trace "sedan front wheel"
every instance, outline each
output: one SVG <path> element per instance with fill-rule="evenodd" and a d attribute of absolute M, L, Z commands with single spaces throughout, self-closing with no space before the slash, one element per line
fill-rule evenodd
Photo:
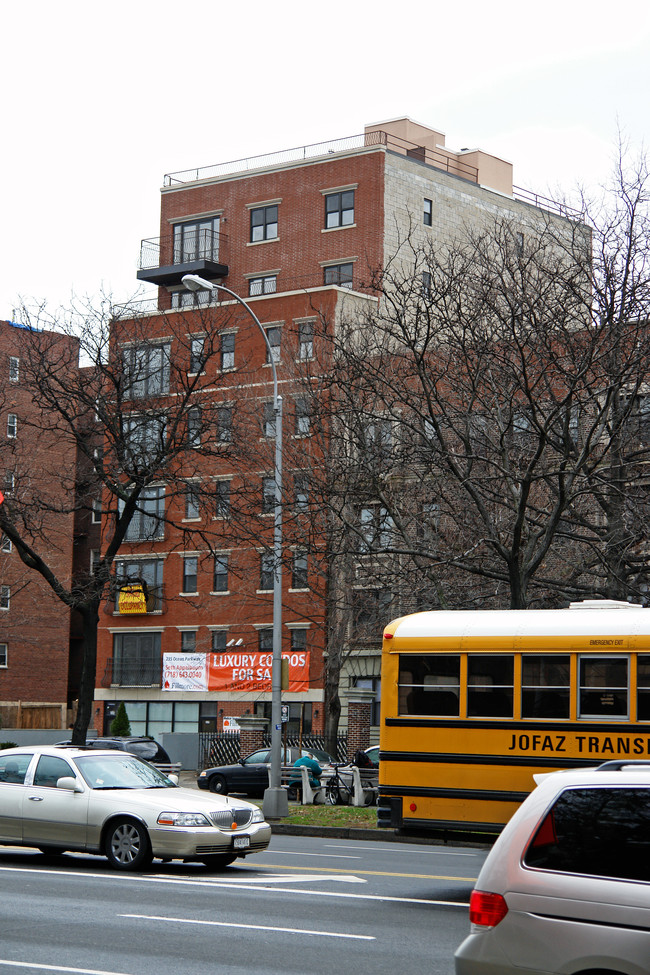
<path fill-rule="evenodd" d="M 110 863 L 114 868 L 122 870 L 137 870 L 149 865 L 153 859 L 148 833 L 144 826 L 136 821 L 127 819 L 116 820 L 110 827 L 106 835 L 105 848 L 105 854 Z"/>

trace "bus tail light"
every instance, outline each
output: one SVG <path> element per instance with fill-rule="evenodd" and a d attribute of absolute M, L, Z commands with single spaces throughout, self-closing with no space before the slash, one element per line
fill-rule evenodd
<path fill-rule="evenodd" d="M 471 895 L 469 908 L 470 922 L 479 926 L 494 927 L 500 923 L 509 911 L 505 900 L 502 895 L 478 890 L 474 890 Z"/>

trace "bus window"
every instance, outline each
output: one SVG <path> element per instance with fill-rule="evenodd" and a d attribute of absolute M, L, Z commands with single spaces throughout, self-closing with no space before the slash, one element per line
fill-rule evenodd
<path fill-rule="evenodd" d="M 603 717 L 626 718 L 628 714 L 628 661 L 626 657 L 598 657 L 582 656 L 579 661 L 579 717 Z"/>
<path fill-rule="evenodd" d="M 570 659 L 568 655 L 523 655 L 522 661 L 521 718 L 570 718 Z"/>
<path fill-rule="evenodd" d="M 650 656 L 643 655 L 639 655 L 637 661 L 637 719 L 641 721 L 650 721 Z"/>
<path fill-rule="evenodd" d="M 468 679 L 467 700 L 469 717 L 513 717 L 514 657 L 505 655 L 484 656 L 469 654 L 468 659 Z"/>
<path fill-rule="evenodd" d="M 459 716 L 460 662 L 460 655 L 441 655 L 429 656 L 400 654 L 398 709 L 400 714 L 419 715 Z"/>

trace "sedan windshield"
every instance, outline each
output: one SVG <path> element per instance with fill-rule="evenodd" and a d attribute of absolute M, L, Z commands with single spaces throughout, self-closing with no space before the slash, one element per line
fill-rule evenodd
<path fill-rule="evenodd" d="M 88 755 L 76 758 L 76 763 L 86 783 L 93 789 L 131 789 L 154 788 L 175 788 L 175 783 L 153 766 L 129 754 L 99 755 Z"/>

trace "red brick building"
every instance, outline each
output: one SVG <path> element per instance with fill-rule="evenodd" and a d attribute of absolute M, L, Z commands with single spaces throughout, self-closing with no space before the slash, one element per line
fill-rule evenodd
<path fill-rule="evenodd" d="M 265 513 L 266 485 L 272 470 L 271 436 L 263 414 L 271 396 L 271 376 L 265 343 L 251 320 L 233 302 L 223 301 L 210 319 L 216 293 L 205 290 L 197 303 L 181 282 L 184 275 L 192 273 L 227 287 L 246 300 L 266 331 L 278 371 L 284 404 L 287 496 L 299 497 L 302 474 L 327 459 L 310 453 L 310 423 L 302 411 L 290 365 L 310 359 L 315 321 L 336 322 L 343 311 L 377 306 L 372 277 L 410 236 L 416 244 L 449 240 L 466 224 L 505 214 L 528 225 L 538 212 L 528 196 L 513 189 L 511 164 L 477 150 L 454 152 L 444 146 L 444 135 L 404 118 L 368 127 L 361 136 L 166 176 L 162 190 L 159 236 L 143 240 L 138 278 L 159 288 L 143 318 L 129 309 L 114 327 L 116 355 L 137 345 L 136 356 L 170 355 L 172 363 L 185 353 L 187 376 L 201 370 L 201 350 L 206 339 L 216 350 L 197 395 L 227 414 L 234 402 L 262 423 L 262 435 L 248 427 L 250 442 L 261 443 L 258 462 L 251 458 L 247 476 L 226 457 L 214 468 L 198 464 L 187 472 L 188 481 L 211 478 L 225 505 L 233 494 L 249 491 L 252 518 Z M 272 619 L 272 587 L 260 547 L 244 524 L 224 529 L 213 510 L 210 524 L 187 488 L 184 513 L 162 482 L 148 494 L 151 514 L 175 511 L 157 537 L 132 534 L 117 558 L 118 578 L 147 581 L 146 603 L 117 596 L 107 602 L 100 622 L 97 700 L 99 708 L 98 729 L 104 731 L 120 700 L 125 701 L 133 732 L 156 735 L 164 731 L 220 730 L 237 716 L 270 713 L 270 684 L 262 684 L 269 660 Z M 294 553 L 292 570 L 283 575 L 283 653 L 293 658 L 289 689 L 283 693 L 293 730 L 321 731 L 323 720 L 322 660 L 325 650 L 326 579 L 310 575 L 309 553 L 300 551 L 289 529 L 284 538 L 285 550 Z M 345 682 L 375 697 L 369 708 L 373 724 L 378 720 L 380 635 L 373 642 L 360 645 L 347 664 Z M 164 667 L 165 655 L 188 655 L 173 664 L 186 672 L 176 685 Z M 166 377 L 165 393 L 173 394 L 174 381 Z"/>

